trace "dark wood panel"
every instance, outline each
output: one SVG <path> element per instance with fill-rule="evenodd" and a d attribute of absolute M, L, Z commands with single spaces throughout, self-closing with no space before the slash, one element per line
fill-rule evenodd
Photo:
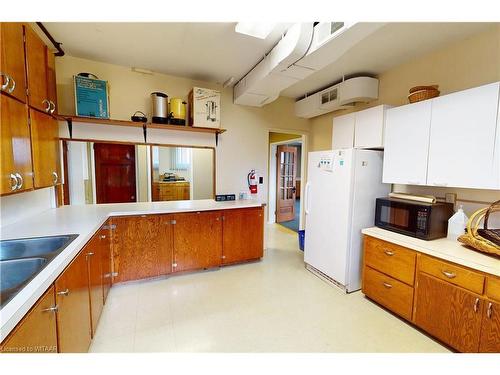
<path fill-rule="evenodd" d="M 144 215 L 140 216 L 134 216 L 112 217 L 111 222 L 117 226 L 113 231 L 113 268 L 118 274 L 113 281 L 118 282 L 148 278 L 163 275 L 171 272 L 172 257 L 172 242 L 171 244 L 172 232 L 171 215 Z"/>
<path fill-rule="evenodd" d="M 102 312 L 104 301 L 103 294 L 102 251 L 102 247 L 100 241 L 100 232 L 98 232 L 85 246 L 82 251 L 86 256 L 88 272 L 89 284 L 90 305 L 91 319 L 92 335 L 94 337 L 100 317 Z"/>
<path fill-rule="evenodd" d="M 23 23 L 7 22 L 0 23 L 0 44 L 1 48 L 0 53 L 1 57 L 0 61 L 1 65 L 0 71 L 14 79 L 15 85 L 11 82 L 8 87 L 8 89 L 13 89 L 9 95 L 11 95 L 24 103 L 27 101 L 26 93 L 25 62 L 24 39 Z"/>
<path fill-rule="evenodd" d="M 56 295 L 56 300 L 58 307 L 57 321 L 59 352 L 64 353 L 87 352 L 91 341 L 91 326 L 87 261 L 85 253 L 82 251 L 72 262 L 58 278 L 55 283 Z"/>
<path fill-rule="evenodd" d="M 462 352 L 478 352 L 479 344 L 482 314 L 485 303 L 479 296 L 454 285 L 423 273 L 419 271 L 418 276 L 417 295 L 415 313 L 415 321 L 416 325 L 452 347 Z"/>
<path fill-rule="evenodd" d="M 481 330 L 480 346 L 479 351 L 481 352 L 500 353 L 500 304 L 492 301 L 486 301 L 485 308 L 484 308 L 482 325 Z"/>
<path fill-rule="evenodd" d="M 175 223 L 174 227 L 174 263 L 176 266 L 173 272 L 177 272 L 208 268 L 220 266 L 222 255 L 222 226 L 221 213 L 217 211 L 201 212 L 174 214 Z"/>
<path fill-rule="evenodd" d="M 223 254 L 222 263 L 227 264 L 257 259 L 263 257 L 264 225 L 264 218 L 263 207 L 255 208 L 233 209 L 223 211 Z"/>
<path fill-rule="evenodd" d="M 108 221 L 99 232 L 100 248 L 101 252 L 102 274 L 103 298 L 103 303 L 105 303 L 110 289 L 112 285 L 112 257 L 111 236 L 111 232 Z"/>
<path fill-rule="evenodd" d="M 3 342 L 0 346 L 0 352 L 11 353 L 38 353 L 57 352 L 56 311 L 52 308 L 56 307 L 54 286 L 51 286 L 31 309 Z"/>

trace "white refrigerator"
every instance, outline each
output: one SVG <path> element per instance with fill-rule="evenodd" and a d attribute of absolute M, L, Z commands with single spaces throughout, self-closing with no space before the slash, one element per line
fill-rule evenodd
<path fill-rule="evenodd" d="M 375 198 L 387 195 L 390 191 L 390 184 L 382 184 L 383 151 L 352 149 L 343 149 L 339 150 L 310 152 L 308 156 L 308 172 L 305 190 L 305 211 L 306 217 L 304 258 L 307 268 L 325 278 L 348 292 L 352 292 L 361 289 L 362 228 L 374 226 Z"/>

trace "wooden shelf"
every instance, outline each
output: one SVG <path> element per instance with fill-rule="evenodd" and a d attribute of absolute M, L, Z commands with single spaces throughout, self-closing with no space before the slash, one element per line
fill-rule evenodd
<path fill-rule="evenodd" d="M 144 132 L 145 143 L 146 140 L 147 129 L 158 129 L 174 131 L 182 131 L 214 134 L 216 137 L 216 145 L 218 142 L 218 135 L 224 133 L 227 129 L 217 128 L 197 127 L 176 125 L 158 124 L 149 122 L 143 123 L 124 120 L 106 119 L 94 118 L 71 115 L 57 115 L 55 119 L 62 121 L 66 121 L 70 129 L 70 139 L 72 136 L 72 123 L 85 123 L 102 125 L 107 126 L 107 125 L 122 126 L 142 128 Z"/>

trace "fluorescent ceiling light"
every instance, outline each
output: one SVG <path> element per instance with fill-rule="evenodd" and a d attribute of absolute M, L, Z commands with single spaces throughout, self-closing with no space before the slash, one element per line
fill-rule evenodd
<path fill-rule="evenodd" d="M 235 29 L 236 32 L 258 38 L 263 39 L 267 38 L 267 37 L 273 30 L 276 26 L 276 23 L 260 23 L 244 22 L 240 22 L 236 24 Z"/>

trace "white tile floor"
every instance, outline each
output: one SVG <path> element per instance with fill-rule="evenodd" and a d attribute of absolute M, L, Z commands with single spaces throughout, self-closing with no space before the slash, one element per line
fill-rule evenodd
<path fill-rule="evenodd" d="M 90 352 L 447 352 L 445 348 L 420 332 L 364 298 L 360 292 L 346 295 L 305 270 L 303 260 L 303 253 L 298 250 L 296 233 L 277 225 L 268 225 L 266 239 L 267 249 L 261 262 L 223 268 L 219 270 L 202 272 L 150 281 L 115 286 L 111 289 Z"/>

